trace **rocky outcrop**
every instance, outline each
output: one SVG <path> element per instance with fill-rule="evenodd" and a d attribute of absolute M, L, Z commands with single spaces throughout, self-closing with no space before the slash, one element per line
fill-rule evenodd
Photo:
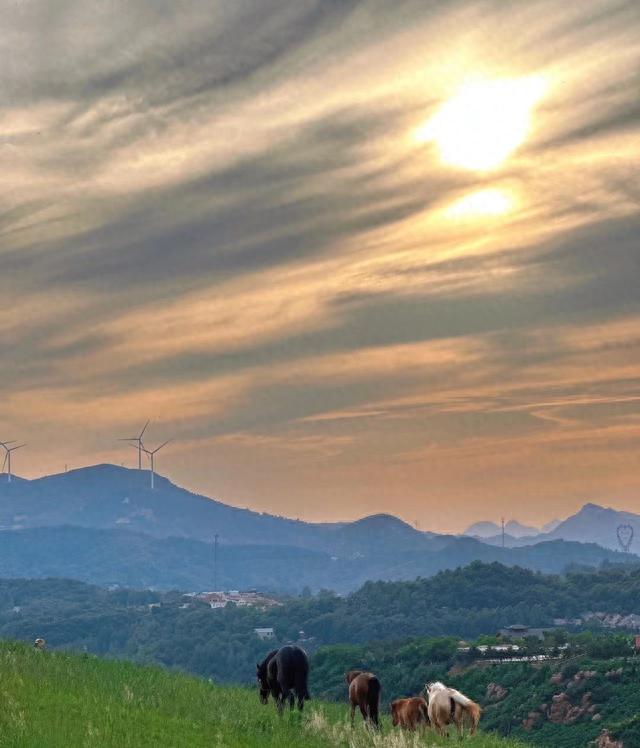
<path fill-rule="evenodd" d="M 594 743 L 590 744 L 597 748 L 625 748 L 623 742 L 618 740 L 615 740 L 607 729 L 603 729 L 600 735 Z"/>
<path fill-rule="evenodd" d="M 494 702 L 500 701 L 505 698 L 508 694 L 508 690 L 502 686 L 496 683 L 492 682 L 487 685 L 486 694 L 486 700 Z"/>
<path fill-rule="evenodd" d="M 530 711 L 527 716 L 522 722 L 522 724 L 525 730 L 530 731 L 542 720 L 543 716 L 540 712 Z"/>
<path fill-rule="evenodd" d="M 572 678 L 566 690 L 553 696 L 550 704 L 541 704 L 537 711 L 532 711 L 523 719 L 522 724 L 525 730 L 531 730 L 544 719 L 559 725 L 570 725 L 581 719 L 589 719 L 596 722 L 600 720 L 602 716 L 597 712 L 597 707 L 592 701 L 592 695 L 590 691 L 584 692 L 576 704 L 571 696 L 571 687 L 589 679 L 595 675 L 595 671 L 581 671 Z"/>

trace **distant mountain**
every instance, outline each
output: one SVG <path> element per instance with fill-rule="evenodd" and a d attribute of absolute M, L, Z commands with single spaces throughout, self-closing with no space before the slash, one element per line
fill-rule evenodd
<path fill-rule="evenodd" d="M 29 481 L 0 482 L 0 530 L 71 525 L 99 529 L 118 529 L 141 533 L 158 538 L 181 537 L 210 542 L 214 534 L 218 534 L 222 543 L 235 545 L 252 544 L 297 546 L 339 555 L 360 553 L 373 545 L 395 548 L 400 545 L 406 550 L 428 549 L 436 535 L 419 531 L 395 517 L 379 515 L 350 523 L 309 523 L 233 507 L 183 489 L 160 476 L 156 476 L 154 491 L 150 489 L 149 472 L 109 465 L 98 465 Z"/>
<path fill-rule="evenodd" d="M 473 524 L 465 530 L 464 535 L 483 539 L 492 538 L 502 534 L 501 526 L 494 522 L 490 521 L 482 521 Z M 505 525 L 505 533 L 514 538 L 528 537 L 532 537 L 540 534 L 540 529 L 530 526 L 524 525 L 515 520 L 510 520 Z"/>
<path fill-rule="evenodd" d="M 509 536 L 505 538 L 505 545 L 510 548 L 553 540 L 565 540 L 586 543 L 596 543 L 602 547 L 617 550 L 621 549 L 617 534 L 618 526 L 627 525 L 633 527 L 633 539 L 631 545 L 631 552 L 640 547 L 640 515 L 604 507 L 591 503 L 587 503 L 578 512 L 562 521 L 555 521 L 549 525 L 552 529 L 534 536 L 524 537 L 517 537 Z M 481 539 L 485 542 L 494 545 L 501 545 L 502 539 L 500 532 Z"/>
<path fill-rule="evenodd" d="M 326 588 L 345 594 L 370 580 L 402 581 L 431 576 L 444 569 L 454 569 L 477 560 L 500 563 L 551 573 L 561 573 L 568 565 L 599 566 L 603 561 L 620 562 L 631 560 L 628 556 L 590 544 L 555 541 L 512 549 L 503 549 L 469 538 L 451 538 L 430 550 L 406 550 L 399 546 L 394 550 L 382 550 L 373 544 L 366 552 L 340 557 L 319 551 L 284 545 L 220 545 L 218 552 L 218 586 L 222 588 L 256 588 L 277 593 L 299 593 L 306 585 L 314 591 Z M 213 585 L 213 556 L 211 544 L 183 538 L 156 538 L 124 530 L 107 530 L 65 526 L 0 532 L 0 578 L 39 578 L 58 577 L 74 579 L 106 587 L 116 585 L 134 588 L 197 590 L 211 589 Z"/>
<path fill-rule="evenodd" d="M 492 537 L 500 533 L 501 533 L 501 528 L 497 523 L 490 521 L 480 521 L 471 525 L 464 531 L 463 535 L 471 537 L 484 538 Z"/>
<path fill-rule="evenodd" d="M 535 536 L 540 534 L 540 529 L 535 527 L 522 524 L 514 520 L 511 520 L 505 524 L 505 532 L 516 538 Z"/>
<path fill-rule="evenodd" d="M 309 523 L 236 508 L 180 488 L 159 475 L 153 491 L 149 484 L 149 473 L 110 465 L 100 465 L 34 480 L 0 481 L 0 576 L 33 577 L 54 576 L 67 577 L 103 585 L 116 584 L 138 587 L 198 589 L 212 587 L 212 535 L 219 535 L 219 583 L 228 587 L 254 587 L 283 592 L 298 592 L 305 586 L 347 592 L 369 580 L 402 580 L 426 576 L 476 560 L 497 561 L 544 571 L 560 572 L 569 564 L 598 565 L 604 561 L 621 561 L 623 555 L 591 545 L 556 541 L 519 549 L 532 540 L 508 536 L 507 548 L 491 546 L 491 540 L 421 532 L 392 515 L 380 514 L 344 523 Z"/>
<path fill-rule="evenodd" d="M 553 531 L 563 520 L 558 519 L 554 519 L 547 523 L 541 528 L 541 533 L 545 533 Z"/>
<path fill-rule="evenodd" d="M 580 542 L 593 542 L 607 548 L 620 549 L 617 531 L 619 526 L 628 525 L 633 528 L 634 538 L 631 549 L 640 547 L 640 515 L 624 511 L 620 511 L 600 506 L 592 503 L 587 503 L 578 512 L 558 524 L 552 531 L 546 533 L 545 538 L 572 540 Z"/>

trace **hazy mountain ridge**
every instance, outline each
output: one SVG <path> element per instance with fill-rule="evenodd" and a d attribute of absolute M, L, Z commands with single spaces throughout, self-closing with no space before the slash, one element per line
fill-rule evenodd
<path fill-rule="evenodd" d="M 463 535 L 484 539 L 493 537 L 502 533 L 502 529 L 497 523 L 490 521 L 481 521 L 473 524 L 464 531 Z M 509 520 L 505 525 L 505 533 L 515 538 L 534 536 L 541 534 L 542 530 L 536 527 L 524 525 L 515 520 Z"/>
<path fill-rule="evenodd" d="M 375 515 L 352 522 L 336 523 L 311 523 L 234 507 L 179 487 L 164 477 L 156 475 L 155 490 L 149 487 L 149 472 L 110 465 L 98 465 L 29 481 L 20 479 L 10 483 L 0 482 L 0 529 L 10 530 L 69 525 L 100 529 L 125 529 L 159 538 L 180 537 L 210 542 L 216 533 L 222 542 L 235 545 L 250 544 L 290 545 L 333 553 L 356 553 L 375 536 L 379 542 L 402 543 L 406 549 L 427 549 L 439 536 L 417 530 L 398 518 L 387 515 Z"/>
<path fill-rule="evenodd" d="M 138 587 L 201 589 L 213 587 L 213 535 L 219 535 L 219 587 L 258 587 L 280 592 L 298 592 L 306 585 L 315 590 L 324 587 L 347 593 L 368 580 L 403 580 L 430 575 L 477 560 L 494 561 L 549 572 L 561 572 L 569 564 L 596 566 L 605 561 L 624 561 L 623 555 L 601 547 L 538 536 L 550 542 L 533 544 L 530 539 L 515 539 L 508 545 L 523 546 L 503 549 L 471 537 L 421 532 L 392 515 L 380 514 L 344 523 L 309 523 L 233 507 L 182 489 L 158 475 L 155 490 L 150 489 L 148 472 L 108 465 L 100 465 L 29 481 L 0 482 L 0 524 L 2 528 L 1 576 L 30 577 L 61 576 L 103 585 L 117 584 Z"/>
<path fill-rule="evenodd" d="M 450 544 L 436 550 L 385 550 L 373 545 L 366 556 L 360 553 L 350 557 L 337 557 L 324 552 L 284 545 L 220 545 L 218 551 L 217 587 L 222 588 L 258 588 L 278 593 L 300 593 L 305 586 L 315 591 L 326 588 L 342 593 L 350 592 L 370 580 L 403 581 L 429 577 L 443 570 L 457 568 L 475 561 L 494 562 L 550 573 L 562 573 L 568 565 L 599 566 L 604 562 L 621 562 L 632 560 L 627 556 L 590 544 L 553 541 L 512 549 L 502 549 L 470 538 L 454 539 Z M 31 578 L 64 577 L 102 586 L 120 585 L 135 588 L 201 590 L 214 588 L 213 553 L 211 543 L 183 538 L 156 538 L 131 531 L 64 526 L 0 532 L 0 578 Z"/>
<path fill-rule="evenodd" d="M 519 536 L 505 527 L 505 545 L 512 548 L 554 540 L 562 540 L 585 543 L 594 543 L 613 550 L 622 550 L 617 535 L 617 530 L 620 525 L 630 525 L 633 529 L 633 541 L 631 545 L 632 552 L 640 546 L 640 515 L 631 512 L 617 510 L 592 503 L 587 503 L 576 513 L 561 521 L 554 521 L 545 526 L 551 530 L 528 536 Z M 493 545 L 502 545 L 502 533 L 497 524 L 488 522 L 479 522 L 469 528 L 465 533 Z M 492 524 L 498 529 L 493 535 L 489 530 Z M 485 534 L 473 531 L 477 528 L 486 530 Z"/>

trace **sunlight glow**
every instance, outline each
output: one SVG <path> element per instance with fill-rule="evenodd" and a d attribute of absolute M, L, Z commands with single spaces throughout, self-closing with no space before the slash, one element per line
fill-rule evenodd
<path fill-rule="evenodd" d="M 451 219 L 462 220 L 503 215 L 511 211 L 516 203 L 512 194 L 501 189 L 489 188 L 472 192 L 456 201 L 445 210 L 446 217 Z"/>
<path fill-rule="evenodd" d="M 442 160 L 448 164 L 472 170 L 484 171 L 495 168 L 505 161 L 525 139 L 531 127 L 531 116 L 533 109 L 543 96 L 547 87 L 546 81 L 537 75 L 523 78 L 474 81 L 465 85 L 424 124 L 415 133 L 416 140 L 421 143 L 435 142 Z"/>

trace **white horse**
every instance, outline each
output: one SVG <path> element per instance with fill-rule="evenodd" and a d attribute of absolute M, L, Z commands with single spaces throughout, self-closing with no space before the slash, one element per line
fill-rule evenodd
<path fill-rule="evenodd" d="M 447 726 L 454 722 L 459 736 L 461 736 L 464 724 L 465 716 L 469 718 L 471 726 L 471 735 L 475 734 L 481 715 L 481 707 L 476 703 L 455 689 L 446 686 L 440 681 L 424 685 L 428 700 L 428 712 L 431 723 L 438 733 L 443 735 Z"/>

